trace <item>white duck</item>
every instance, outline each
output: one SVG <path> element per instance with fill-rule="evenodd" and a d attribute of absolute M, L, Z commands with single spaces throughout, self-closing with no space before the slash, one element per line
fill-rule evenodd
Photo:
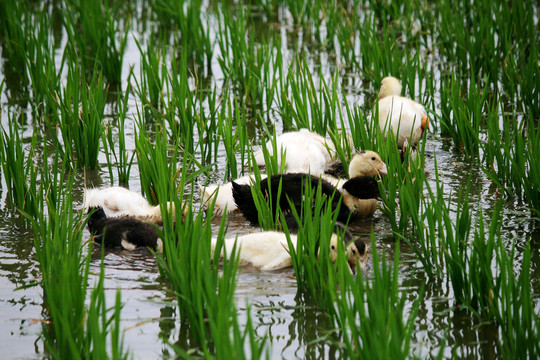
<path fill-rule="evenodd" d="M 222 215 L 237 210 L 237 206 L 233 198 L 232 185 L 232 181 L 221 185 L 213 184 L 206 187 L 200 187 L 202 195 L 203 206 L 207 207 L 215 198 L 214 211 L 214 215 Z M 373 151 L 365 151 L 354 155 L 348 168 L 349 177 L 366 176 L 372 176 L 380 174 L 387 174 L 387 168 L 385 164 L 377 153 Z M 377 201 L 372 199 L 367 200 L 362 200 L 362 202 L 366 202 L 366 206 L 361 206 L 360 217 L 367 217 L 372 215 L 377 206 Z M 320 176 L 335 186 L 340 190 L 344 182 L 334 177 L 322 173 Z M 254 175 L 248 175 L 233 181 L 238 184 L 241 185 L 251 184 L 255 179 Z M 267 175 L 261 174 L 261 180 L 266 179 Z"/>
<path fill-rule="evenodd" d="M 336 148 L 332 140 L 325 138 L 318 134 L 305 129 L 299 131 L 284 133 L 280 135 L 276 138 L 277 162 L 280 167 L 282 162 L 285 161 L 285 173 L 309 173 L 316 176 L 324 174 L 328 166 L 336 156 Z M 257 165 L 264 166 L 265 162 L 263 151 L 259 148 L 254 154 Z M 265 146 L 270 156 L 274 156 L 273 151 L 273 141 L 268 141 Z M 353 147 L 352 139 L 347 136 L 348 147 Z"/>
<path fill-rule="evenodd" d="M 213 211 L 214 215 L 222 215 L 236 210 L 237 207 L 232 194 L 232 181 L 224 184 L 211 184 L 205 187 L 198 185 L 201 191 L 203 208 L 208 208 L 211 202 L 215 200 L 214 208 Z M 256 180 L 254 175 L 247 175 L 234 180 L 240 184 L 249 184 Z M 267 177 L 265 174 L 261 174 L 261 180 Z"/>
<path fill-rule="evenodd" d="M 123 217 L 127 216 L 151 223 L 158 224 L 162 224 L 162 216 L 159 204 L 155 206 L 150 205 L 146 199 L 140 194 L 123 187 L 114 186 L 116 187 L 85 189 L 84 193 L 83 208 L 86 212 L 89 208 L 98 207 L 103 209 L 107 218 Z M 170 202 L 167 205 L 169 210 L 174 214 L 174 203 Z"/>
<path fill-rule="evenodd" d="M 387 134 L 392 131 L 396 137 L 397 143 L 401 149 L 405 149 L 409 145 L 415 146 L 422 137 L 424 132 L 429 125 L 429 121 L 426 111 L 422 105 L 410 99 L 400 96 L 402 87 L 398 79 L 390 76 L 383 78 L 378 100 L 379 125 L 382 133 Z"/>
<path fill-rule="evenodd" d="M 230 255 L 236 242 L 238 259 L 240 265 L 249 265 L 264 271 L 277 270 L 293 266 L 289 250 L 286 234 L 282 232 L 270 231 L 264 231 L 262 232 L 252 233 L 235 237 L 229 237 L 224 239 L 224 250 Z M 345 250 L 349 265 L 352 271 L 356 271 L 356 263 L 360 265 L 364 271 L 367 260 L 367 246 L 360 240 L 345 239 Z M 330 241 L 330 257 L 334 263 L 337 260 L 338 238 L 336 234 L 332 234 Z M 297 240 L 297 235 L 291 234 L 290 239 L 294 248 L 296 248 Z M 213 237 L 211 241 L 212 252 L 214 252 L 218 239 Z"/>

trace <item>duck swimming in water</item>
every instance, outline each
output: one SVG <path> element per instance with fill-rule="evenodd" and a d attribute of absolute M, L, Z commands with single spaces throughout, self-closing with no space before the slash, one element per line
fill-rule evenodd
<path fill-rule="evenodd" d="M 125 216 L 111 218 L 107 217 L 103 208 L 99 207 L 92 207 L 87 209 L 90 214 L 88 221 L 88 228 L 95 241 L 100 243 L 107 248 L 117 248 L 131 251 L 140 248 L 150 248 L 162 252 L 163 250 L 163 242 L 159 237 L 158 232 L 155 226 L 149 223 L 141 221 L 137 219 Z"/>
<path fill-rule="evenodd" d="M 332 208 L 338 211 L 337 221 L 345 223 L 351 218 L 356 218 L 358 213 L 359 200 L 379 198 L 379 188 L 376 180 L 369 176 L 357 176 L 343 182 L 339 188 L 324 179 L 306 174 L 278 174 L 260 181 L 260 190 L 267 200 L 271 202 L 272 209 L 276 209 L 278 204 L 283 211 L 291 210 L 291 202 L 299 214 L 304 203 L 304 193 L 307 186 L 315 190 L 320 186 L 322 196 L 326 196 L 326 201 L 332 198 Z M 233 181 L 233 195 L 236 205 L 246 219 L 253 224 L 259 224 L 257 208 L 253 196 L 251 186 L 239 184 Z M 281 185 L 281 192 L 278 197 L 278 189 Z"/>
<path fill-rule="evenodd" d="M 340 165 L 336 163 L 332 165 L 332 172 L 338 174 L 350 177 L 365 176 L 373 176 L 381 174 L 387 174 L 387 168 L 385 164 L 377 153 L 373 151 L 363 151 L 354 155 L 346 173 L 342 170 Z M 214 215 L 220 215 L 237 210 L 237 206 L 233 196 L 233 189 L 232 182 L 220 185 L 210 185 L 205 188 L 201 187 L 202 199 L 204 206 L 215 200 L 214 209 Z M 358 207 L 359 213 L 358 217 L 366 217 L 371 216 L 377 207 L 377 201 L 374 199 L 370 200 L 365 200 L 366 204 Z M 334 177 L 323 174 L 322 177 L 340 190 L 345 180 L 342 181 Z M 255 181 L 254 175 L 248 175 L 233 181 L 239 185 L 249 185 Z M 261 180 L 266 179 L 266 175 L 261 174 Z"/>
<path fill-rule="evenodd" d="M 237 253 L 240 265 L 248 265 L 264 271 L 276 270 L 291 267 L 292 263 L 287 236 L 284 232 L 270 231 L 265 231 L 224 238 L 224 250 L 228 253 L 232 252 L 235 243 L 237 247 Z M 337 228 L 345 231 L 343 238 L 345 255 L 352 271 L 356 273 L 357 263 L 363 271 L 367 262 L 367 247 L 363 241 L 353 237 L 350 232 L 344 229 L 343 225 L 337 225 Z M 331 237 L 329 243 L 329 257 L 334 263 L 338 258 L 338 236 L 334 233 Z M 292 246 L 296 249 L 297 241 L 297 235 L 291 233 L 290 238 Z M 217 238 L 212 238 L 212 251 L 214 251 L 217 243 Z"/>
<path fill-rule="evenodd" d="M 319 176 L 325 173 L 329 165 L 336 160 L 336 147 L 331 139 L 326 138 L 314 132 L 304 129 L 297 131 L 284 133 L 278 136 L 275 141 L 278 154 L 273 154 L 273 141 L 268 141 L 264 146 L 268 152 L 269 156 L 276 156 L 277 163 L 279 167 L 285 162 L 285 173 L 309 173 L 312 175 Z M 260 149 L 254 152 L 255 160 L 258 166 L 265 166 L 264 152 Z M 349 135 L 346 139 L 346 146 L 353 149 L 353 142 Z"/>
<path fill-rule="evenodd" d="M 163 223 L 160 205 L 151 206 L 141 194 L 123 187 L 114 186 L 116 187 L 85 189 L 83 204 L 83 209 L 87 209 L 95 207 L 102 208 L 107 218 L 122 217 L 128 216 L 139 220 L 159 225 Z M 174 214 L 174 203 L 170 202 L 167 205 L 169 210 Z"/>
<path fill-rule="evenodd" d="M 408 145 L 415 146 L 422 137 L 429 124 L 429 120 L 425 108 L 419 103 L 405 97 L 400 96 L 402 87 L 398 79 L 390 76 L 384 78 L 382 82 L 377 105 L 379 118 L 379 126 L 382 133 L 387 134 L 391 132 L 395 135 L 398 146 L 403 152 Z"/>

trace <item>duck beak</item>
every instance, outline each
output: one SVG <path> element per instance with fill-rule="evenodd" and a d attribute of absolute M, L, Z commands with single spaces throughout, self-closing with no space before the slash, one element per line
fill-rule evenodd
<path fill-rule="evenodd" d="M 382 163 L 381 167 L 378 170 L 380 174 L 384 174 L 387 175 L 387 168 L 385 163 Z"/>
<path fill-rule="evenodd" d="M 356 275 L 356 259 L 352 258 L 351 257 L 348 261 L 350 272 L 351 270 L 351 274 Z"/>

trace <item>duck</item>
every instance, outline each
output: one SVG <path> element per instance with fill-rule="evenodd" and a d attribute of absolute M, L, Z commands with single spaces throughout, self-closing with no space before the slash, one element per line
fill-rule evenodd
<path fill-rule="evenodd" d="M 222 215 L 238 210 L 237 206 L 233 196 L 233 190 L 232 181 L 221 185 L 212 184 L 205 187 L 200 186 L 203 207 L 207 208 L 212 201 L 215 201 L 213 211 L 214 215 Z M 352 158 L 345 176 L 350 178 L 358 176 L 374 176 L 388 173 L 386 165 L 382 160 L 379 154 L 373 151 L 367 150 L 355 154 Z M 339 180 L 335 175 L 340 176 L 344 174 L 342 164 L 334 163 L 327 169 L 330 173 L 321 174 L 322 177 L 340 190 L 344 182 Z M 377 207 L 377 200 L 368 199 L 365 206 L 359 206 L 359 210 L 365 213 L 358 215 L 361 217 L 367 217 L 372 216 Z M 248 185 L 252 183 L 256 180 L 254 175 L 247 175 L 234 180 L 235 183 L 241 185 Z M 267 174 L 261 174 L 261 181 L 267 178 Z"/>
<path fill-rule="evenodd" d="M 347 180 L 337 186 L 320 177 L 302 173 L 293 174 L 282 174 L 274 175 L 260 181 L 260 189 L 267 201 L 272 201 L 272 209 L 276 209 L 277 203 L 283 211 L 291 210 L 291 201 L 299 214 L 304 202 L 304 189 L 308 184 L 315 191 L 320 184 L 321 194 L 326 196 L 326 200 L 332 197 L 332 209 L 338 211 L 337 220 L 346 224 L 349 218 L 356 219 L 359 213 L 358 207 L 362 205 L 357 201 L 365 199 L 377 199 L 379 195 L 379 189 L 377 181 L 372 176 L 357 176 Z M 233 197 L 238 208 L 246 220 L 255 225 L 259 225 L 258 213 L 250 184 L 238 184 L 232 181 Z M 269 188 L 277 190 L 281 182 L 281 189 L 280 198 L 275 190 L 270 194 L 273 198 L 269 199 Z"/>
<path fill-rule="evenodd" d="M 298 131 L 284 133 L 278 136 L 275 141 L 277 152 L 282 156 L 277 156 L 277 163 L 280 168 L 283 161 L 285 163 L 285 173 L 309 173 L 316 176 L 324 174 L 330 164 L 335 160 L 336 154 L 336 148 L 333 141 L 307 129 L 303 128 Z M 265 167 L 265 161 L 263 149 L 262 148 L 254 152 L 254 157 L 256 162 L 259 167 Z M 276 156 L 273 152 L 273 141 L 268 141 L 264 146 L 268 152 L 269 156 Z M 353 142 L 351 137 L 347 135 L 343 146 L 347 146 L 353 148 Z"/>
<path fill-rule="evenodd" d="M 98 242 L 107 248 L 122 249 L 130 251 L 142 248 L 149 248 L 161 252 L 163 251 L 163 243 L 159 236 L 156 226 L 150 223 L 139 220 L 135 218 L 126 216 L 116 217 L 107 217 L 105 210 L 101 207 L 89 207 L 88 210 L 89 215 L 87 224 L 94 241 Z"/>
<path fill-rule="evenodd" d="M 349 179 L 360 176 L 379 176 L 382 174 L 386 175 L 388 174 L 386 165 L 375 151 L 363 151 L 354 155 L 350 163 L 347 174 Z M 357 199 L 356 204 L 356 218 L 361 219 L 372 217 L 378 208 L 378 199 L 372 198 L 374 199 Z M 324 178 L 340 191 L 342 191 L 342 186 L 347 180 L 343 178 L 338 178 L 331 176 L 327 176 Z"/>
<path fill-rule="evenodd" d="M 211 184 L 204 187 L 199 184 L 199 188 L 201 193 L 203 208 L 207 209 L 214 200 L 213 214 L 217 216 L 221 216 L 237 210 L 236 204 L 232 195 L 232 182 L 221 184 Z M 239 184 L 249 184 L 256 180 L 254 175 L 247 175 L 234 180 Z M 266 175 L 261 173 L 261 179 L 265 179 Z"/>
<path fill-rule="evenodd" d="M 260 232 L 252 233 L 230 237 L 225 237 L 221 256 L 223 256 L 223 252 L 231 253 L 236 243 L 237 254 L 239 265 L 248 265 L 263 271 L 269 271 L 282 269 L 293 266 L 286 233 L 277 231 L 264 231 Z M 367 262 L 367 249 L 366 245 L 363 241 L 353 237 L 350 232 L 346 231 L 343 240 L 345 244 L 345 254 L 351 271 L 355 274 L 358 264 L 363 271 Z M 338 235 L 335 233 L 331 235 L 329 243 L 330 247 L 329 252 L 330 259 L 335 262 L 338 256 Z M 289 238 L 292 245 L 296 250 L 297 240 L 297 234 L 290 234 Z M 217 237 L 212 237 L 211 244 L 212 253 L 214 252 L 217 244 Z"/>
<path fill-rule="evenodd" d="M 159 205 L 153 206 L 139 193 L 120 186 L 115 186 L 104 188 L 89 188 L 84 191 L 83 209 L 86 210 L 97 207 L 102 208 L 107 218 L 122 217 L 126 216 L 157 225 L 161 225 L 163 221 L 161 210 Z M 167 208 L 175 215 L 173 202 L 167 202 Z"/>
<path fill-rule="evenodd" d="M 402 87 L 400 82 L 396 77 L 389 76 L 382 79 L 379 95 L 379 99 L 377 104 L 379 117 L 379 126 L 382 133 L 386 136 L 391 132 L 395 135 L 398 147 L 403 151 L 410 145 L 414 148 L 430 124 L 425 108 L 417 102 L 401 96 Z"/>
<path fill-rule="evenodd" d="M 326 175 L 331 175 L 324 177 L 328 179 L 348 177 L 349 178 L 360 176 L 379 176 L 382 174 L 387 175 L 388 173 L 386 165 L 382 160 L 379 154 L 373 151 L 367 150 L 356 153 L 351 160 L 346 173 L 344 170 L 343 165 L 339 163 L 335 163 L 331 165 L 331 168 L 327 169 Z"/>

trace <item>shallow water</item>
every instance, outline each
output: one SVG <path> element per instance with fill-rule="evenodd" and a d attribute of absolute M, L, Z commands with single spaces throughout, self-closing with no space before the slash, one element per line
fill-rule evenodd
<path fill-rule="evenodd" d="M 248 303 L 257 333 L 268 338 L 271 358 L 335 359 L 340 355 L 331 341 L 333 326 L 329 317 L 313 306 L 298 293 L 292 268 L 267 273 L 244 267 L 239 273 L 236 293 L 237 305 L 243 322 Z M 141 359 L 165 357 L 172 353 L 164 341 L 182 342 L 186 335 L 181 328 L 176 304 L 167 285 L 160 276 L 154 256 L 148 252 L 107 251 L 105 257 L 107 304 L 113 304 L 117 289 L 121 289 L 123 306 L 121 314 L 126 346 L 135 357 Z M 6 184 L 2 181 L 0 211 L 0 357 L 4 359 L 26 359 L 43 358 L 45 353 L 41 338 L 42 292 L 39 286 L 16 290 L 39 279 L 39 268 L 33 249 L 33 234 L 16 210 L 6 199 Z M 497 329 L 480 325 L 472 316 L 454 310 L 450 282 L 429 280 L 413 250 L 402 243 L 400 259 L 400 286 L 411 302 L 417 298 L 420 288 L 424 287 L 425 294 L 416 323 L 414 352 L 422 357 L 435 356 L 448 330 L 448 340 L 443 354 L 447 357 L 496 359 Z M 438 173 L 447 190 L 447 198 L 453 196 L 472 174 L 471 195 L 472 211 L 483 210 L 487 218 L 499 195 L 495 187 L 481 170 L 465 162 L 460 155 L 452 152 L 449 140 L 439 138 L 436 130 L 427 135 L 426 154 L 426 172 L 430 173 L 430 181 L 434 184 L 434 156 L 438 163 Z M 524 246 L 530 241 L 532 252 L 531 272 L 533 295 L 537 312 L 540 312 L 540 228 L 538 224 L 524 219 L 527 215 L 526 205 L 510 197 L 504 207 L 504 218 L 501 234 L 508 246 L 515 242 L 518 272 Z M 369 243 L 369 236 L 373 228 L 378 247 L 369 251 L 384 252 L 390 261 L 394 258 L 395 245 L 389 220 L 378 210 L 373 218 L 353 223 L 351 231 Z M 373 85 L 364 83 L 356 74 L 342 74 L 341 85 L 350 103 L 363 103 L 374 98 Z M 136 75 L 139 71 L 140 57 L 134 38 L 139 36 L 148 37 L 150 30 L 142 28 L 143 20 L 136 18 L 130 33 L 124 63 L 123 77 L 125 85 L 131 64 Z M 336 67 L 335 60 L 312 44 L 307 43 L 311 70 L 331 75 Z M 304 46 L 302 36 L 287 27 L 288 17 L 284 14 L 282 28 L 284 53 L 291 55 Z M 85 174 L 88 186 L 110 186 L 105 155 L 101 153 L 102 170 Z M 230 215 L 229 234 L 257 231 L 238 215 Z M 225 153 L 221 148 L 217 164 L 210 173 L 210 183 L 220 182 L 224 179 Z M 206 83 L 207 87 L 222 85 L 223 75 L 216 61 L 211 64 L 212 73 Z M 83 174 L 79 174 L 74 191 L 75 207 L 81 206 L 84 183 Z M 12 106 L 14 102 L 6 90 L 1 95 L 2 125 L 6 125 L 8 102 Z M 133 115 L 126 124 L 129 150 L 135 148 Z M 131 189 L 140 190 L 138 168 L 133 166 L 129 183 Z M 98 274 L 100 267 L 100 250 L 94 249 L 91 271 Z M 67 35 L 60 31 L 57 52 L 59 61 Z M 32 133 L 32 120 L 30 114 L 24 134 L 29 138 Z M 248 131 L 256 143 L 260 129 L 253 128 Z M 145 12 L 141 1 L 134 10 L 138 16 Z M 283 130 L 278 118 L 273 118 L 278 135 Z M 132 97 L 129 112 L 136 114 L 136 102 Z M 267 31 L 267 24 L 261 24 L 261 31 Z M 215 229 L 219 228 L 219 219 L 215 219 Z M 441 98 L 439 94 L 432 94 L 435 99 Z M 89 238 L 89 233 L 85 231 L 84 239 Z M 93 275 L 90 283 L 97 280 Z M 217 48 L 215 58 L 220 55 Z M 197 193 L 195 203 L 200 200 Z"/>

